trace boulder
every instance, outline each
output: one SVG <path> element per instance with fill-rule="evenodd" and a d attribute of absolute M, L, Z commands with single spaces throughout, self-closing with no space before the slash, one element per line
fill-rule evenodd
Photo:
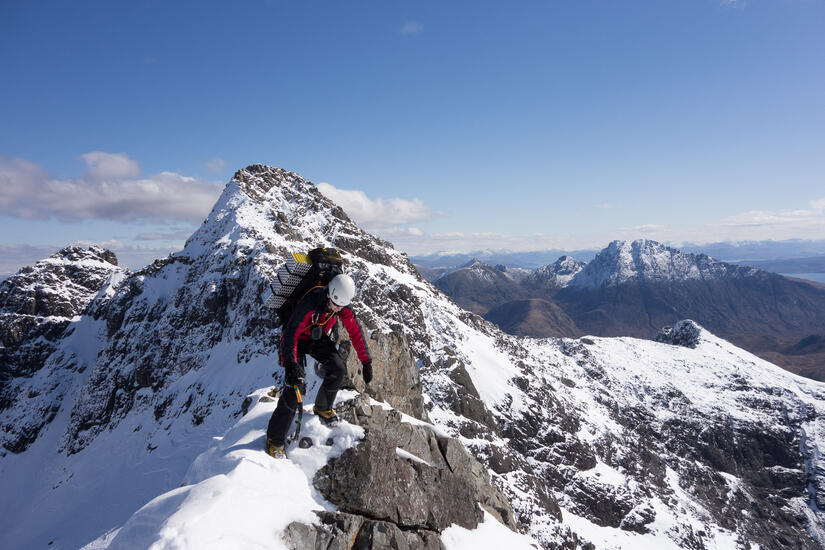
<path fill-rule="evenodd" d="M 343 511 L 393 523 L 405 529 L 426 529 L 440 532 L 454 523 L 472 530 L 484 518 L 473 496 L 473 490 L 466 478 L 453 474 L 450 470 L 435 467 L 420 461 L 403 458 L 397 453 L 395 443 L 386 435 L 371 431 L 358 446 L 348 450 L 319 470 L 314 479 L 314 484 L 324 497 Z"/>

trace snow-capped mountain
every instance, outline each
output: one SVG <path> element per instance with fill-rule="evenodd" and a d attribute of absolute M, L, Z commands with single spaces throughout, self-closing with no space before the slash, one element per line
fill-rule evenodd
<path fill-rule="evenodd" d="M 570 288 L 598 288 L 606 286 L 614 286 L 633 281 L 642 281 L 649 283 L 696 280 L 706 281 L 734 277 L 758 277 L 762 273 L 759 269 L 719 262 L 703 254 L 687 254 L 675 249 L 650 240 L 637 240 L 632 242 L 620 241 L 613 241 L 604 249 L 575 276 L 569 282 Z"/>
<path fill-rule="evenodd" d="M 37 400 L 50 400 L 48 381 L 59 377 L 72 389 L 52 405 L 55 413 L 22 453 L 9 448 L 0 459 L 0 491 L 17 496 L 0 504 L 0 539 L 4 548 L 210 548 L 328 548 L 336 540 L 362 541 L 368 548 L 671 548 L 825 548 L 825 470 L 820 453 L 825 447 L 825 385 L 788 373 L 729 344 L 691 322 L 678 323 L 656 342 L 628 338 L 524 339 L 507 335 L 485 320 L 462 309 L 419 276 L 405 255 L 359 228 L 309 182 L 285 170 L 255 164 L 235 174 L 209 216 L 180 252 L 138 272 L 109 277 L 81 315 L 74 317 L 35 376 L 12 375 Z M 316 444 L 309 449 L 289 449 L 293 460 L 276 464 L 259 450 L 272 402 L 265 398 L 277 358 L 274 328 L 259 296 L 286 254 L 320 245 L 338 247 L 359 288 L 356 312 L 370 331 L 377 380 L 369 391 L 374 401 L 342 391 L 346 423 L 329 434 L 310 417 L 305 428 Z M 40 412 L 23 396 L 0 412 L 4 426 Z M 403 494 L 391 478 L 409 480 L 411 489 Z M 382 479 L 371 489 L 358 472 Z M 308 402 L 319 379 L 310 373 Z"/>
<path fill-rule="evenodd" d="M 617 241 L 612 243 L 552 298 L 575 322 L 582 332 L 605 336 L 624 335 L 650 338 L 663 326 L 685 318 L 695 319 L 714 333 L 792 370 L 817 379 L 825 379 L 825 355 L 813 353 L 804 356 L 784 352 L 805 338 L 822 334 L 825 326 L 825 290 L 814 285 L 757 269 L 718 261 L 705 255 L 684 253 L 651 241 L 635 241 L 631 243 Z"/>

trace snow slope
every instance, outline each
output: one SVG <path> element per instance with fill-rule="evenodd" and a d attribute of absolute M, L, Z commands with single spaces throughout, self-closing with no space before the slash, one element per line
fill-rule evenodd
<path fill-rule="evenodd" d="M 282 536 L 291 522 L 318 523 L 314 510 L 336 510 L 335 506 L 325 500 L 312 485 L 313 476 L 326 463 L 363 438 L 363 429 L 344 422 L 332 428 L 322 425 L 315 416 L 308 415 L 301 435 L 311 438 L 314 444 L 307 449 L 298 448 L 296 443 L 289 445 L 289 460 L 273 460 L 261 452 L 267 423 L 277 403 L 267 397 L 263 388 L 252 395 L 256 403 L 240 421 L 221 436 L 217 436 L 213 445 L 193 462 L 183 479 L 181 486 L 155 498 L 142 507 L 121 527 L 84 546 L 83 550 L 110 550 L 143 548 L 208 549 L 240 548 L 287 549 Z M 463 548 L 496 549 L 505 544 L 512 548 L 533 548 L 530 539 L 511 531 L 489 516 L 477 530 L 468 530 L 455 525 L 444 532 L 446 548 Z M 342 399 L 350 398 L 353 392 L 343 392 Z M 406 452 L 411 460 L 422 460 Z"/>

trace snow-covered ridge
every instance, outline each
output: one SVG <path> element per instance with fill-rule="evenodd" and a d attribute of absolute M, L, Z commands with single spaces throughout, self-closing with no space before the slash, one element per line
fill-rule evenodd
<path fill-rule="evenodd" d="M 218 451 L 239 452 L 240 464 L 266 458 L 255 449 L 262 425 L 229 435 L 238 422 L 245 396 L 269 385 L 276 360 L 274 329 L 260 303 L 261 289 L 288 252 L 326 244 L 340 248 L 359 288 L 358 315 L 375 331 L 405 335 L 420 367 L 428 419 L 445 433 L 459 438 L 488 468 L 495 483 L 507 495 L 523 529 L 542 547 L 575 547 L 591 541 L 597 549 L 774 547 L 779 538 L 800 549 L 821 547 L 825 483 L 821 458 L 825 443 L 825 386 L 787 373 L 699 329 L 694 348 L 627 338 L 521 339 L 505 335 L 483 319 L 465 312 L 419 276 L 405 255 L 359 229 L 344 212 L 296 174 L 267 166 L 252 166 L 235 174 L 204 225 L 190 238 L 184 251 L 128 276 L 101 293 L 22 393 L 54 408 L 54 418 L 25 452 L 0 457 L 0 492 L 22 496 L 0 503 L 0 531 L 5 547 L 78 548 L 127 522 L 146 503 L 166 494 L 152 510 L 153 525 L 181 526 L 192 511 L 202 511 L 203 481 L 222 491 L 219 478 L 185 475 L 197 456 L 221 457 Z M 247 498 L 270 502 L 269 483 L 245 483 L 269 474 L 251 463 L 236 486 Z M 0 412 L 3 421 L 41 414 L 28 400 Z M 52 380 L 62 380 L 69 387 L 64 402 L 50 402 Z M 177 516 L 172 502 L 191 498 L 189 512 Z M 228 525 L 211 532 L 235 532 Z M 311 378 L 310 398 L 319 379 Z"/>

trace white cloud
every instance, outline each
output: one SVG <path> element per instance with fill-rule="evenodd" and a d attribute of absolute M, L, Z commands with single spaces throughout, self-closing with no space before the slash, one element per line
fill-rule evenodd
<path fill-rule="evenodd" d="M 224 171 L 226 167 L 226 163 L 224 159 L 218 158 L 214 158 L 209 161 L 205 163 L 205 167 L 211 172 L 216 174 L 220 174 Z"/>
<path fill-rule="evenodd" d="M 401 27 L 400 32 L 402 35 L 409 36 L 414 36 L 420 34 L 423 30 L 423 26 L 419 22 L 412 20 L 408 21 Z"/>
<path fill-rule="evenodd" d="M 734 215 L 726 218 L 716 225 L 717 230 L 723 233 L 732 233 L 748 231 L 750 240 L 798 238 L 823 238 L 825 234 L 825 198 L 808 202 L 808 208 L 798 209 L 750 211 Z"/>
<path fill-rule="evenodd" d="M 130 159 L 125 153 L 113 154 L 98 151 L 82 154 L 80 157 L 87 165 L 87 171 L 84 179 L 91 181 L 104 181 L 135 178 L 141 175 L 141 171 L 139 165 L 136 160 Z"/>
<path fill-rule="evenodd" d="M 602 203 L 594 205 L 595 208 L 600 209 L 612 209 L 614 205 L 604 202 L 606 203 Z"/>
<path fill-rule="evenodd" d="M 220 184 L 169 172 L 142 177 L 138 163 L 124 155 L 93 152 L 81 156 L 89 169 L 82 179 L 56 179 L 47 174 L 40 166 L 22 159 L 15 159 L 0 155 L 0 214 L 26 219 L 48 219 L 53 217 L 65 222 L 95 219 L 124 221 L 151 220 L 162 221 L 177 220 L 200 222 L 207 215 L 221 191 Z"/>
<path fill-rule="evenodd" d="M 359 190 L 343 190 L 322 182 L 317 185 L 318 189 L 327 197 L 340 206 L 360 225 L 367 229 L 388 229 L 395 226 L 431 219 L 439 215 L 417 198 L 410 200 L 398 198 L 385 199 L 381 198 L 373 199 L 368 198 L 364 192 Z"/>

